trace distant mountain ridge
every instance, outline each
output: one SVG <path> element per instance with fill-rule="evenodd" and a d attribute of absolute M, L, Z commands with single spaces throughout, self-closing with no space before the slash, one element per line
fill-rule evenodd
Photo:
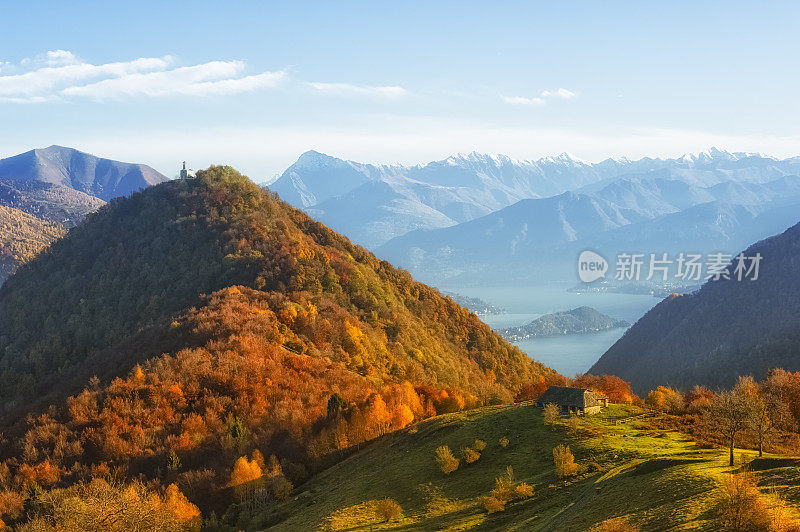
<path fill-rule="evenodd" d="M 636 392 L 641 394 L 661 384 L 687 389 L 696 384 L 712 387 L 733 385 L 739 375 L 752 375 L 757 379 L 762 379 L 771 368 L 782 368 L 788 371 L 800 371 L 800 243 L 800 223 L 780 234 L 754 244 L 744 252 L 746 257 L 760 253 L 762 257 L 758 280 L 731 280 L 708 281 L 697 293 L 670 297 L 658 304 L 625 333 L 623 337 L 607 351 L 591 369 L 590 373 L 609 373 L 631 381 Z"/>
<path fill-rule="evenodd" d="M 0 178 L 25 181 L 35 181 L 65 186 L 107 201 L 116 197 L 125 196 L 154 184 L 166 181 L 167 177 L 161 174 L 147 165 L 121 162 L 95 156 L 75 149 L 52 145 L 47 148 L 33 150 L 0 160 Z"/>
<path fill-rule="evenodd" d="M 305 153 L 268 187 L 283 199 L 351 238 L 358 243 L 373 247 L 413 230 L 447 227 L 477 218 L 526 198 L 549 196 L 592 183 L 609 176 L 609 169 L 601 166 L 597 168 L 564 154 L 535 161 L 520 161 L 504 156 L 494 156 L 472 153 L 416 166 L 388 165 L 379 166 L 342 160 L 313 151 Z"/>
<path fill-rule="evenodd" d="M 4 225 L 3 239 L 5 248 L 4 265 L 0 270 L 0 285 L 23 262 L 29 259 L 68 229 L 77 225 L 87 216 L 115 197 L 125 196 L 151 185 L 165 181 L 166 177 L 146 165 L 120 162 L 98 157 L 70 148 L 51 146 L 0 160 L 0 205 L 14 210 L 4 212 L 5 221 L 15 220 Z M 9 252 L 11 248 L 25 252 Z"/>
<path fill-rule="evenodd" d="M 761 157 L 728 155 L 715 162 L 698 166 L 677 160 L 675 167 L 638 175 L 627 175 L 580 189 L 543 199 L 526 199 L 482 217 L 450 227 L 433 230 L 417 230 L 391 240 L 375 250 L 378 254 L 434 284 L 444 279 L 482 282 L 493 279 L 500 269 L 515 280 L 542 279 L 542 275 L 564 281 L 563 272 L 572 270 L 577 255 L 584 249 L 600 250 L 610 260 L 620 252 L 660 253 L 737 251 L 749 243 L 784 230 L 800 220 L 800 177 L 789 173 L 797 170 L 797 158 L 780 161 Z"/>
<path fill-rule="evenodd" d="M 492 213 L 526 199 L 543 199 L 571 191 L 591 195 L 623 179 L 640 182 L 660 180 L 662 187 L 680 183 L 692 189 L 705 189 L 730 182 L 759 185 L 790 175 L 800 175 L 800 157 L 780 160 L 756 154 L 727 152 L 713 148 L 706 152 L 669 159 L 644 158 L 636 161 L 625 159 L 610 159 L 597 163 L 586 163 L 565 153 L 532 161 L 518 160 L 503 155 L 463 154 L 416 166 L 366 164 L 343 160 L 313 151 L 306 152 L 268 187 L 287 201 L 356 241 L 373 249 L 414 230 L 434 230 L 461 224 Z M 665 189 L 658 201 L 663 202 L 671 192 Z M 656 214 L 674 212 L 676 206 L 662 210 Z M 654 217 L 649 211 L 641 219 Z M 702 202 L 697 197 L 690 205 Z M 712 195 L 705 193 L 708 202 Z M 605 193 L 613 194 L 613 187 Z M 628 209 L 632 215 L 636 207 Z"/>

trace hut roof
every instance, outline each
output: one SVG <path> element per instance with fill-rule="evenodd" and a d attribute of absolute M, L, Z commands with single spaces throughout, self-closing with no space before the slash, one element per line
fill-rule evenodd
<path fill-rule="evenodd" d="M 540 404 L 552 403 L 563 406 L 578 407 L 588 407 L 595 406 L 598 400 L 606 397 L 604 395 L 585 389 L 568 387 L 550 386 L 538 400 Z"/>

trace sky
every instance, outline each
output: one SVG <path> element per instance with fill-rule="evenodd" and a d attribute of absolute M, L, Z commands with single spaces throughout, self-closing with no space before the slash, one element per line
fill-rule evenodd
<path fill-rule="evenodd" d="M 3 1 L 0 52 L 0 158 L 56 143 L 118 160 L 145 163 L 172 177 L 185 159 L 193 169 L 228 163 L 258 181 L 269 181 L 309 149 L 360 162 L 417 164 L 473 151 L 530 159 L 565 152 L 591 162 L 610 157 L 674 156 L 715 146 L 733 151 L 753 151 L 781 157 L 800 155 L 800 68 L 799 3 L 795 2 L 553 2 L 472 1 L 334 2 L 190 2 Z"/>

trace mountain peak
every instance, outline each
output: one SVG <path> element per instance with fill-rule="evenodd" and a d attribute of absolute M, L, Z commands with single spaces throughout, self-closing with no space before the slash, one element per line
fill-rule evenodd
<path fill-rule="evenodd" d="M 18 181 L 35 181 L 65 186 L 107 201 L 116 197 L 128 195 L 151 185 L 167 181 L 168 178 L 147 165 L 122 162 L 98 157 L 76 149 L 57 145 L 52 145 L 46 148 L 40 148 L 0 160 L 0 178 Z"/>

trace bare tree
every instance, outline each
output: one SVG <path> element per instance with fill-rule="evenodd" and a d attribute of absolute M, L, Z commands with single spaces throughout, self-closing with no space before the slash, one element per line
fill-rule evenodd
<path fill-rule="evenodd" d="M 758 444 L 759 457 L 763 457 L 763 448 L 764 444 L 771 435 L 774 429 L 772 423 L 770 413 L 770 404 L 760 395 L 752 399 L 752 406 L 753 410 L 748 423 L 750 429 L 757 438 Z"/>
<path fill-rule="evenodd" d="M 757 396 L 752 393 L 752 389 L 747 380 L 741 378 L 732 390 L 719 392 L 712 402 L 709 412 L 717 429 L 729 444 L 729 465 L 734 466 L 734 451 L 736 436 L 749 427 L 755 411 L 754 400 Z"/>

